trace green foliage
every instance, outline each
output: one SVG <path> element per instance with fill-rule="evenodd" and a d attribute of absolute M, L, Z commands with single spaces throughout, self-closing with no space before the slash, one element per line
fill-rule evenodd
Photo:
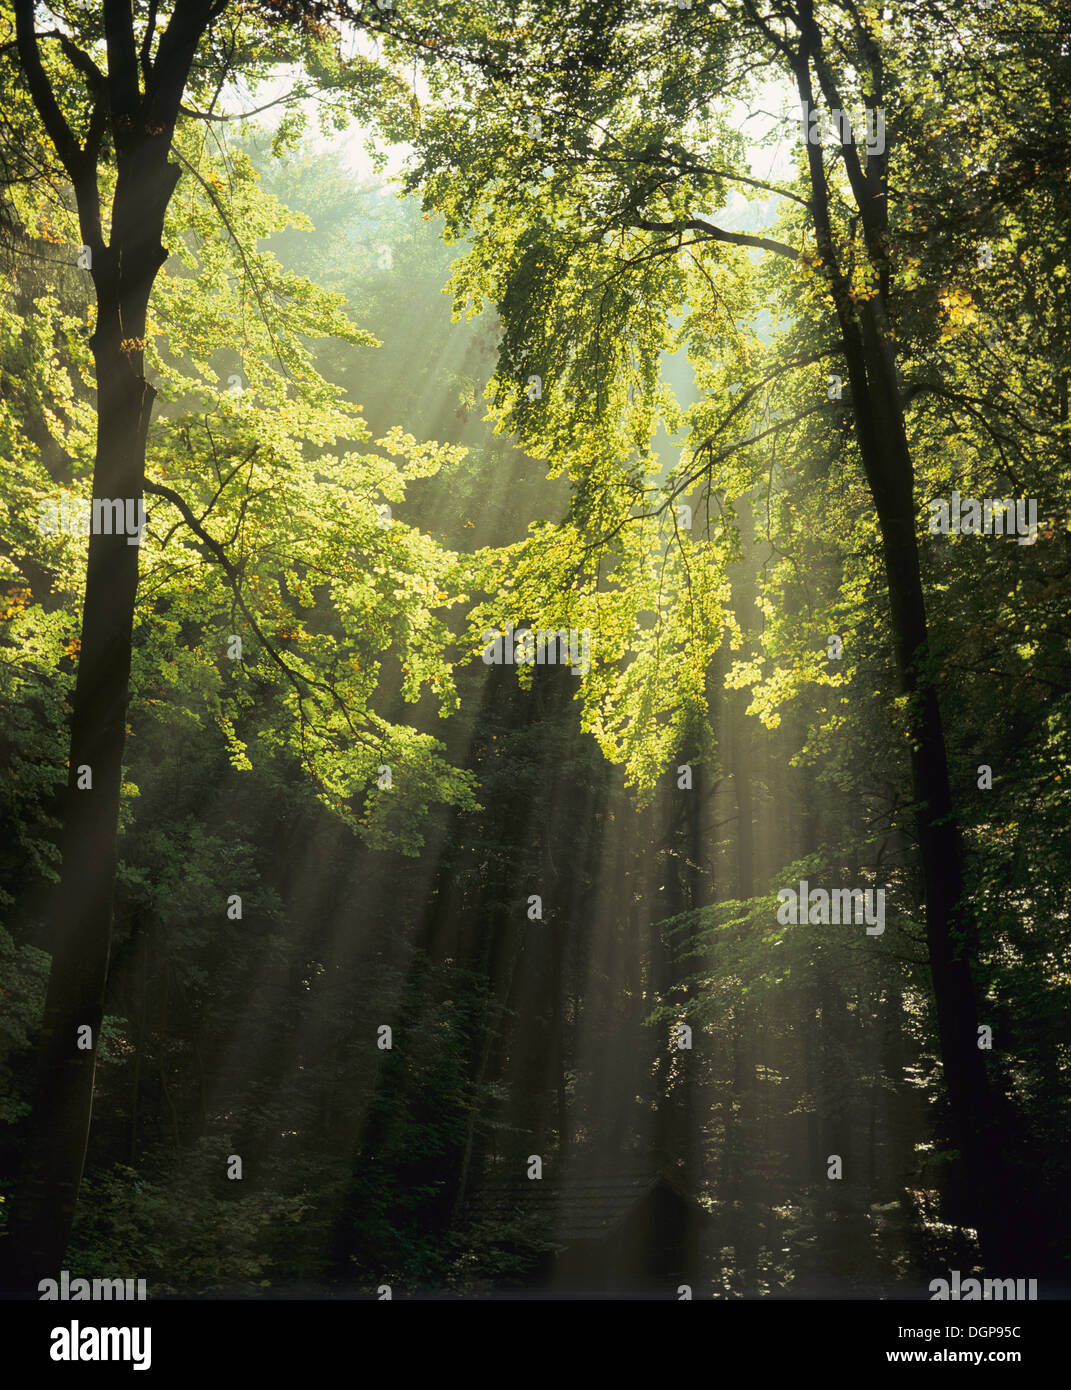
<path fill-rule="evenodd" d="M 908 777 L 911 711 L 896 693 L 886 560 L 851 403 L 826 394 L 843 352 L 831 269 L 818 250 L 804 148 L 775 187 L 758 178 L 731 102 L 783 69 L 790 15 L 763 19 L 752 6 L 540 5 L 513 20 L 489 8 L 417 0 L 373 61 L 286 6 L 233 10 L 233 59 L 253 95 L 288 65 L 298 90 L 271 131 L 183 117 L 173 145 L 183 175 L 170 205 L 145 354 L 158 399 L 148 441 L 149 529 L 140 564 L 113 955 L 88 1175 L 69 1266 L 73 1272 L 146 1274 L 154 1292 L 249 1291 L 275 1285 L 485 1289 L 525 1282 L 546 1252 L 534 1220 L 486 1221 L 460 1200 L 530 1151 L 673 1152 L 702 1167 L 726 1293 L 812 1288 L 827 1255 L 851 1286 L 974 1258 L 968 1236 L 924 1204 L 961 1186 L 962 1155 L 949 1144 Z M 866 247 L 843 163 L 826 158 L 833 246 L 856 314 L 884 275 L 911 451 L 922 581 L 977 936 L 975 981 L 1001 1044 L 989 1074 L 1025 1118 L 1009 1147 L 1047 1195 L 1066 1188 L 1069 968 L 1067 881 L 1069 690 L 1066 54 L 997 43 L 1003 84 L 978 77 L 970 44 L 912 11 L 823 10 L 830 78 L 848 101 L 862 96 L 876 50 L 895 117 L 886 239 Z M 1 1157 L 16 1157 L 47 967 L 45 895 L 54 876 L 86 549 L 84 536 L 41 533 L 40 505 L 88 495 L 95 439 L 88 292 L 74 207 L 18 82 L 3 120 L 0 436 L 8 482 L 0 509 Z M 776 889 L 804 878 L 834 884 L 867 878 L 888 888 L 886 935 L 776 924 Z M 330 133 L 356 110 L 414 151 L 401 199 L 303 142 L 313 117 Z M 927 535 L 928 499 L 960 493 L 1039 498 L 1036 544 Z M 591 672 L 488 671 L 478 659 L 489 627 L 591 630 Z M 58 42 L 44 50 L 66 114 L 84 126 L 82 81 Z M 207 41 L 186 93 L 191 110 L 215 101 L 220 57 Z M 104 63 L 99 15 L 60 4 L 57 19 Z M 843 1202 L 818 1181 L 831 1145 L 852 1164 Z M 666 1051 L 667 1027 L 685 1020 L 704 1041 L 691 1056 Z M 1030 102 L 1011 135 L 1002 119 L 1005 89 Z M 973 40 L 989 42 L 989 13 L 956 16 Z M 114 151 L 104 146 L 99 174 L 105 203 L 114 191 Z M 696 769 L 693 805 L 673 778 L 682 763 Z M 248 1159 L 242 1183 L 224 1177 L 229 1152 Z M 545 920 L 524 918 L 529 891 L 545 896 Z M 1003 19 L 1043 15 L 1047 5 L 1007 5 Z M 728 235 L 734 189 L 749 201 Z"/>
<path fill-rule="evenodd" d="M 0 966 L 4 982 L 0 995 L 0 1097 L 4 1098 L 0 1121 L 7 1127 L 16 1123 L 29 1112 L 25 1057 L 32 1044 L 34 1029 L 43 1005 L 48 966 L 48 959 L 45 953 L 31 946 L 19 946 L 7 930 L 0 926 Z"/>

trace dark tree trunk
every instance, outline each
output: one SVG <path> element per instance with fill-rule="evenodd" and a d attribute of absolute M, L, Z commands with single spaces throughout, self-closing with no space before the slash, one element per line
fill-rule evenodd
<path fill-rule="evenodd" d="M 885 202 L 879 180 L 861 172 L 854 146 L 844 156 L 879 287 L 873 298 L 855 302 L 840 267 L 829 216 L 829 193 L 820 146 L 807 144 L 817 248 L 828 271 L 842 337 L 858 443 L 879 526 L 886 573 L 895 661 L 900 692 L 908 697 L 908 733 L 926 909 L 927 935 L 940 1045 L 956 1143 L 963 1158 L 968 1198 L 987 1258 L 994 1269 L 1012 1257 L 999 1208 L 1002 1162 L 992 1119 L 985 1065 L 977 1044 L 977 1002 L 971 967 L 976 928 L 965 902 L 964 851 L 953 808 L 944 731 L 930 661 L 926 613 L 917 546 L 913 469 L 891 333 L 885 311 L 889 275 L 883 249 L 887 227 Z M 801 100 L 814 105 L 809 63 L 813 58 L 828 102 L 838 104 L 815 28 L 805 24 L 806 50 L 793 65 Z"/>
<path fill-rule="evenodd" d="M 987 1074 L 978 1042 L 978 1004 L 971 966 L 977 927 L 965 902 L 964 851 L 952 801 L 945 737 L 937 694 L 929 669 L 929 639 L 917 547 L 912 467 L 888 335 L 872 307 L 861 317 L 867 377 L 873 386 L 875 432 L 883 447 L 864 452 L 864 460 L 879 519 L 888 585 L 895 656 L 901 692 L 909 697 L 909 732 L 911 767 L 926 906 L 927 939 L 942 1060 L 951 1108 L 954 1138 L 963 1158 L 969 1203 L 993 1268 L 1012 1258 L 995 1198 L 1001 1187 L 999 1139 L 995 1135 Z"/>
<path fill-rule="evenodd" d="M 10 1282 L 23 1287 L 59 1270 L 73 1221 L 89 1136 L 96 1056 L 103 1017 L 111 938 L 120 797 L 139 554 L 127 535 L 102 533 L 90 537 L 80 648 L 71 720 L 70 756 L 62 836 L 62 866 L 52 912 L 52 962 L 38 1047 L 38 1069 L 24 1163 L 4 1255 Z M 85 149 L 80 148 L 59 111 L 37 52 L 33 5 L 21 0 L 16 8 L 19 59 L 33 99 L 75 189 L 83 237 L 91 252 L 98 315 L 93 339 L 98 415 L 93 497 L 142 504 L 147 434 L 155 392 L 143 375 L 147 307 L 155 276 L 167 256 L 161 244 L 164 216 L 180 172 L 168 159 L 174 122 L 194 53 L 212 13 L 207 0 L 182 0 L 176 5 L 141 94 L 130 7 L 108 0 L 103 9 L 110 71 L 89 81 L 95 109 Z M 110 121 L 118 161 L 109 246 L 103 244 L 96 169 L 105 121 Z"/>
<path fill-rule="evenodd" d="M 19 1273 L 31 1278 L 58 1270 L 73 1219 L 89 1133 L 96 1054 L 103 1017 L 111 935 L 120 795 L 134 611 L 138 577 L 138 548 L 124 534 L 90 536 L 85 602 L 72 715 L 61 874 L 53 911 L 53 956 L 38 1047 L 39 1067 L 28 1153 L 11 1234 L 19 1249 Z M 99 415 L 93 498 L 141 498 L 147 426 L 154 392 L 120 349 L 118 297 L 108 324 L 99 325 L 94 345 Z M 145 308 L 127 297 L 126 323 L 134 325 L 131 337 L 144 334 Z M 79 1029 L 90 1028 L 89 1047 L 79 1047 Z M 88 776 L 92 786 L 78 789 Z"/>

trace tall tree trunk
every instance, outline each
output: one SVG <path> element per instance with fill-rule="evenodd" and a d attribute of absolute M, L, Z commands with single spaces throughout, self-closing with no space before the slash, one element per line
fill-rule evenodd
<path fill-rule="evenodd" d="M 90 537 L 81 642 L 73 703 L 60 880 L 54 901 L 53 954 L 38 1053 L 39 1064 L 23 1170 L 3 1255 L 5 1278 L 20 1286 L 57 1271 L 70 1233 L 86 1152 L 110 950 L 122 767 L 139 549 L 113 527 Z M 64 49 L 84 81 L 91 113 L 83 145 L 67 123 L 40 57 L 34 0 L 14 0 L 18 62 L 35 108 L 73 186 L 83 241 L 90 251 L 98 314 L 92 345 L 97 387 L 97 430 L 93 498 L 142 505 L 147 433 L 155 392 L 143 376 L 148 301 L 155 277 L 167 257 L 161 243 L 165 213 L 178 180 L 179 166 L 169 162 L 174 126 L 194 56 L 219 0 L 176 0 L 153 56 L 151 31 L 139 50 L 129 0 L 104 0 L 102 12 L 108 69 L 103 72 L 67 38 Z M 97 167 L 108 129 L 117 169 L 108 246 L 105 242 Z"/>
<path fill-rule="evenodd" d="M 53 906 L 53 953 L 38 1050 L 38 1069 L 23 1173 L 11 1221 L 8 1257 L 15 1285 L 31 1284 L 59 1269 L 73 1221 L 89 1136 L 96 1057 L 103 1017 L 111 940 L 121 782 L 140 547 L 126 534 L 108 534 L 95 522 L 90 539 L 80 647 L 72 709 L 69 768 L 62 838 L 62 868 Z M 142 375 L 148 299 L 155 276 L 166 257 L 161 240 L 164 213 L 179 170 L 166 162 L 166 145 L 162 157 L 137 148 L 121 164 L 113 211 L 113 242 L 96 256 L 93 270 L 99 316 L 93 338 L 98 417 L 93 496 L 141 507 L 147 435 L 155 391 Z"/>
<path fill-rule="evenodd" d="M 907 696 L 907 729 L 927 917 L 927 937 L 940 1045 L 956 1145 L 963 1158 L 965 1186 L 986 1259 L 994 1270 L 1014 1258 L 1015 1238 L 1002 1216 L 1003 1158 L 989 1100 L 989 1083 L 978 1042 L 978 1005 L 971 968 L 976 926 L 965 901 L 964 846 L 954 815 L 945 737 L 929 656 L 929 641 L 915 525 L 914 472 L 886 303 L 889 295 L 888 193 L 881 156 L 864 171 L 854 142 L 841 149 L 876 284 L 873 296 L 858 300 L 843 273 L 829 215 L 829 188 L 821 147 L 807 143 L 815 237 L 835 304 L 850 383 L 857 439 L 881 534 L 899 693 Z M 806 110 L 814 106 L 811 62 L 830 108 L 843 108 L 809 0 L 800 9 L 802 45 L 790 64 Z M 881 71 L 874 69 L 874 102 L 881 101 Z"/>
<path fill-rule="evenodd" d="M 927 936 L 941 1051 L 957 1146 L 963 1158 L 968 1197 L 988 1261 L 1002 1265 L 1012 1254 L 998 1207 L 1002 1161 L 992 1119 L 985 1065 L 977 1044 L 977 1002 L 971 967 L 976 928 L 965 902 L 964 850 L 953 810 L 945 737 L 930 661 L 926 611 L 917 547 L 913 467 L 886 308 L 889 275 L 885 251 L 887 211 L 880 181 L 861 171 L 854 145 L 844 155 L 879 288 L 872 298 L 856 301 L 840 267 L 829 215 L 830 200 L 821 147 L 807 144 L 817 247 L 830 276 L 851 390 L 851 402 L 864 469 L 877 514 L 886 573 L 895 661 L 901 695 L 907 695 L 911 771 L 926 904 Z M 830 106 L 839 104 L 813 23 L 806 23 L 806 47 L 793 65 L 801 101 L 814 105 L 809 63 L 813 59 Z"/>
<path fill-rule="evenodd" d="M 879 519 L 888 584 L 896 662 L 902 694 L 908 695 L 912 777 L 926 904 L 927 941 L 941 1051 L 956 1143 L 963 1157 L 969 1204 L 978 1224 L 984 1248 L 995 1269 L 1012 1256 L 999 1212 L 1001 1149 L 994 1128 L 987 1073 L 978 1043 L 978 1005 L 971 965 L 976 943 L 976 925 L 965 901 L 964 849 L 952 802 L 946 743 L 936 689 L 929 671 L 929 640 L 917 546 L 912 466 L 888 334 L 878 309 L 869 306 L 861 318 L 868 379 L 877 385 L 873 393 L 878 437 L 885 445 L 866 464 Z"/>

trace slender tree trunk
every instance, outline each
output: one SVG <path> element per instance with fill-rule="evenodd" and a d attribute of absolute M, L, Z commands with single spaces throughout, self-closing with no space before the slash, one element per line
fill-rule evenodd
<path fill-rule="evenodd" d="M 101 524 L 91 536 L 71 731 L 60 879 L 54 902 L 53 955 L 38 1051 L 39 1067 L 22 1174 L 3 1254 L 5 1279 L 23 1286 L 58 1269 L 70 1231 L 88 1143 L 96 1054 L 103 1017 L 111 935 L 121 780 L 139 550 L 126 533 L 115 534 L 114 518 L 108 535 Z M 148 295 L 166 255 L 161 243 L 165 215 L 180 169 L 169 161 L 174 126 L 195 53 L 216 12 L 217 0 L 175 0 L 152 55 L 151 36 L 139 50 L 131 6 L 123 0 L 103 0 L 102 13 L 108 70 L 103 73 L 86 53 L 74 57 L 91 113 L 83 141 L 66 122 L 38 50 L 37 7 L 29 0 L 14 0 L 18 63 L 34 106 L 72 184 L 84 243 L 91 252 L 98 318 L 92 340 L 97 386 L 97 433 L 93 496 L 140 508 L 143 492 L 146 443 L 154 393 L 143 374 Z M 115 154 L 116 183 L 111 210 L 109 244 L 105 245 L 97 167 L 108 145 Z"/>
<path fill-rule="evenodd" d="M 911 766 L 926 903 L 927 939 L 942 1059 L 957 1146 L 963 1156 L 968 1198 L 988 1254 L 999 1264 L 1011 1257 L 999 1212 L 1002 1159 L 994 1124 L 984 1059 L 978 1047 L 978 1002 L 970 964 L 976 946 L 976 924 L 965 902 L 964 849 L 952 802 L 946 743 L 936 689 L 929 669 L 929 639 L 917 547 L 912 466 L 888 335 L 872 307 L 861 316 L 868 379 L 877 383 L 873 395 L 877 432 L 884 445 L 865 463 L 879 518 L 887 577 L 896 663 L 902 692 L 908 696 Z"/>
<path fill-rule="evenodd" d="M 62 868 L 53 908 L 53 956 L 38 1047 L 38 1070 L 24 1168 L 11 1221 L 8 1258 L 14 1284 L 31 1284 L 59 1269 L 72 1225 L 88 1142 L 96 1058 L 103 1018 L 111 939 L 121 781 L 140 547 L 115 527 L 111 507 L 100 508 L 113 534 L 95 521 L 90 539 L 81 638 L 71 721 L 70 753 L 62 841 Z M 141 506 L 147 434 L 155 391 L 142 374 L 149 290 L 165 255 L 160 243 L 164 212 L 178 173 L 174 168 L 136 153 L 121 168 L 115 201 L 112 245 L 102 251 L 93 267 L 99 317 L 92 341 L 96 372 L 98 420 L 93 497 Z"/>
<path fill-rule="evenodd" d="M 1001 1265 L 1011 1254 L 1000 1211 L 1003 1163 L 991 1112 L 986 1071 L 977 1043 L 977 1002 L 971 967 L 976 928 L 965 902 L 964 852 L 952 802 L 945 737 L 930 660 L 926 610 L 917 549 L 913 468 L 886 304 L 889 279 L 887 257 L 887 197 L 881 181 L 862 171 L 853 145 L 844 156 L 878 289 L 870 299 L 856 300 L 842 271 L 830 219 L 830 196 L 821 147 L 807 143 L 816 245 L 828 274 L 842 337 L 858 444 L 877 516 L 885 566 L 899 691 L 908 698 L 908 737 L 926 906 L 927 934 L 940 1046 L 956 1144 L 963 1158 L 968 1198 L 988 1260 Z M 840 104 L 809 3 L 804 6 L 803 48 L 792 65 L 801 101 L 814 106 L 810 64 L 813 59 L 827 102 Z"/>

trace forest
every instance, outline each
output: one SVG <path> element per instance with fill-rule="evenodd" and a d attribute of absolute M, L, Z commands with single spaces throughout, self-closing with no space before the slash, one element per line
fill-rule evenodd
<path fill-rule="evenodd" d="M 497 1298 L 1041 1300 L 1071 1295 L 1071 9 L 1054 0 L 0 0 L 0 1288 L 35 1301 L 48 1280 L 143 1280 L 150 1300 Z"/>

